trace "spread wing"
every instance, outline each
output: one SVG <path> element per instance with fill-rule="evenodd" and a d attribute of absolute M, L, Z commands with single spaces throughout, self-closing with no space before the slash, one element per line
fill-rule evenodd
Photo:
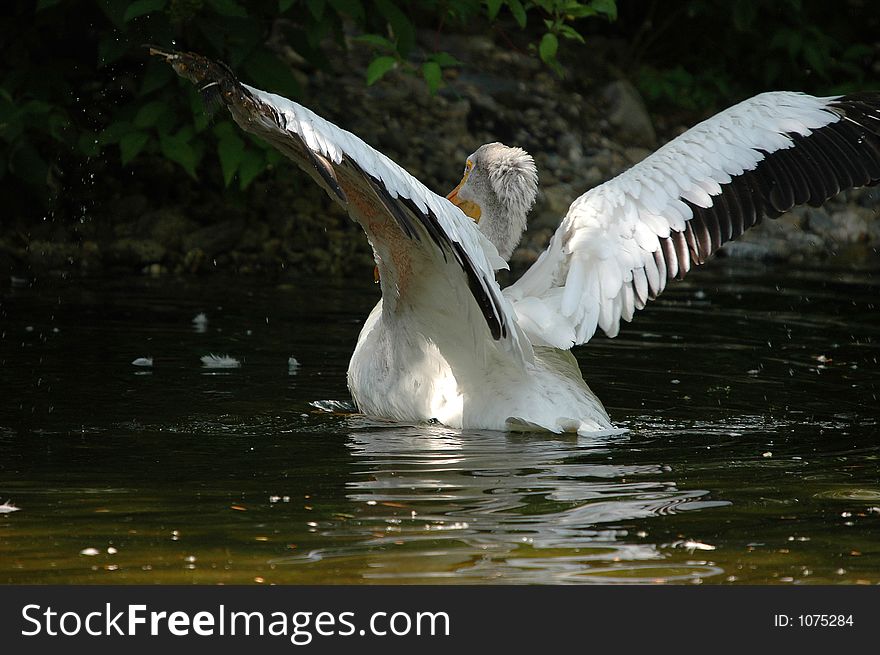
<path fill-rule="evenodd" d="M 167 52 L 154 48 L 150 52 L 165 57 L 178 74 L 196 83 L 208 100 L 218 100 L 225 104 L 240 127 L 262 138 L 300 166 L 364 228 L 371 243 L 380 273 L 384 307 L 393 309 L 398 302 L 423 311 L 426 323 L 431 322 L 431 290 L 444 289 L 444 317 L 448 319 L 451 311 L 459 313 L 458 328 L 469 327 L 475 341 L 492 339 L 508 350 L 528 359 L 531 355 L 530 345 L 516 326 L 514 312 L 495 281 L 494 270 L 506 266 L 494 247 L 465 215 L 447 199 L 432 192 L 393 161 L 358 138 L 291 100 L 240 83 L 226 66 L 192 53 Z"/>
<path fill-rule="evenodd" d="M 533 343 L 566 348 L 589 341 L 599 327 L 610 337 L 617 335 L 621 319 L 631 321 L 634 312 L 663 291 L 669 278 L 683 278 L 692 266 L 704 263 L 721 245 L 736 238 L 767 215 L 773 218 L 799 204 L 819 205 L 842 190 L 880 182 L 880 93 L 819 98 L 790 91 L 760 94 L 718 114 L 682 134 L 627 171 L 575 199 L 547 249 L 517 282 L 503 291 L 513 303 L 521 325 Z"/>

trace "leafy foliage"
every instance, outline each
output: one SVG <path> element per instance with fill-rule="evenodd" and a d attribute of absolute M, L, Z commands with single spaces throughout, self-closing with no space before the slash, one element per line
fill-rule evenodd
<path fill-rule="evenodd" d="M 528 16 L 533 15 L 540 17 L 546 30 L 537 44 L 537 51 L 542 61 L 562 76 L 563 70 L 557 61 L 558 37 L 584 42 L 583 38 L 573 25 L 579 19 L 603 15 L 612 20 L 616 17 L 616 0 L 538 0 L 524 3 L 519 0 L 492 0 L 482 3 L 477 0 L 462 0 L 452 3 L 435 0 L 419 3 L 421 15 L 426 14 L 439 18 L 439 24 L 450 22 L 465 26 L 478 17 L 491 21 L 503 20 L 507 12 L 521 30 L 529 28 Z M 433 93 L 443 86 L 443 68 L 460 66 L 461 62 L 444 52 L 429 53 L 420 65 L 411 61 L 415 39 L 415 24 L 423 22 L 416 17 L 408 17 L 387 0 L 380 0 L 375 3 L 379 11 L 387 20 L 387 34 L 365 34 L 355 39 L 374 49 L 376 55 L 367 71 L 367 84 L 374 84 L 391 70 L 400 70 L 414 74 L 420 73 Z"/>
<path fill-rule="evenodd" d="M 541 15 L 547 27 L 537 51 L 545 62 L 561 73 L 556 57 L 559 38 L 581 38 L 571 25 L 578 18 L 600 15 L 614 17 L 615 0 L 544 0 L 524 3 L 519 0 L 429 0 L 417 4 L 393 0 L 86 0 L 79 2 L 10 0 L 11 16 L 0 29 L 7 72 L 0 74 L 0 181 L 7 175 L 31 188 L 33 198 L 45 202 L 48 190 L 58 192 L 65 165 L 77 159 L 117 156 L 125 167 L 144 154 L 161 155 L 195 178 L 206 151 L 217 150 L 225 184 L 246 188 L 260 172 L 279 159 L 276 152 L 254 138 L 242 137 L 225 118 L 212 125 L 191 85 L 178 79 L 164 62 L 148 60 L 142 45 L 148 43 L 195 50 L 228 63 L 251 83 L 294 98 L 301 91 L 282 46 L 290 46 L 314 67 L 325 65 L 321 42 L 328 37 L 343 42 L 343 25 L 352 25 L 362 33 L 356 40 L 372 49 L 374 57 L 367 70 L 366 84 L 375 84 L 393 69 L 421 76 L 433 93 L 444 85 L 444 69 L 462 64 L 446 52 L 416 52 L 417 26 L 465 25 L 475 20 L 504 21 L 507 11 L 519 27 L 526 29 L 529 15 Z M 46 34 L 77 34 L 76 42 L 46 39 Z"/>
<path fill-rule="evenodd" d="M 636 0 L 425 0 L 416 4 L 397 0 L 247 0 L 7 0 L 0 28 L 0 51 L 5 65 L 0 73 L 0 191 L 0 202 L 17 201 L 33 209 L 63 190 L 66 177 L 89 161 L 117 161 L 130 168 L 147 159 L 169 162 L 195 179 L 206 153 L 216 153 L 224 183 L 242 190 L 280 157 L 275 150 L 239 131 L 222 113 L 210 119 L 192 85 L 177 78 L 164 62 L 147 58 L 143 43 L 195 50 L 224 61 L 253 84 L 296 98 L 300 91 L 292 63 L 320 68 L 327 64 L 323 44 L 328 38 L 346 44 L 346 34 L 372 54 L 364 83 L 376 84 L 393 71 L 420 76 L 433 93 L 444 87 L 448 69 L 463 65 L 449 53 L 417 45 L 419 30 L 475 32 L 521 30 L 537 58 L 563 76 L 566 49 L 600 31 L 627 43 L 627 58 L 618 65 L 635 79 L 651 103 L 700 110 L 768 88 L 797 88 L 820 93 L 843 92 L 876 84 L 877 72 L 872 72 L 880 16 L 863 0 L 823 3 L 798 0 L 683 0 L 677 3 Z"/>
<path fill-rule="evenodd" d="M 538 48 L 540 59 L 562 76 L 563 70 L 557 59 L 560 37 L 583 43 L 585 38 L 575 29 L 574 22 L 579 19 L 594 17 L 603 17 L 612 21 L 617 19 L 617 6 L 615 0 L 593 0 L 589 2 L 579 2 L 572 0 L 543 0 L 534 4 L 539 7 L 549 16 L 543 20 L 545 26 L 547 30 L 541 39 Z"/>
<path fill-rule="evenodd" d="M 666 105 L 702 111 L 722 103 L 726 104 L 762 90 L 779 89 L 801 90 L 820 94 L 843 93 L 872 87 L 877 84 L 877 72 L 871 69 L 877 55 L 876 36 L 880 27 L 880 15 L 862 0 L 844 0 L 835 4 L 800 0 L 751 0 L 747 2 L 730 2 L 726 0 L 690 0 L 680 3 L 651 2 L 646 8 L 621 3 L 621 27 L 627 26 L 622 35 L 631 45 L 631 58 L 628 65 L 642 92 L 654 106 Z"/>

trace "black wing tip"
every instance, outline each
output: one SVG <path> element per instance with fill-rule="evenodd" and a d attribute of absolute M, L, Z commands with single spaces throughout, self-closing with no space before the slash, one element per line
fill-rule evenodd
<path fill-rule="evenodd" d="M 840 96 L 831 102 L 830 105 L 835 106 L 850 103 L 866 103 L 872 105 L 880 106 L 880 90 L 873 90 L 869 91 L 862 91 L 844 94 Z"/>
<path fill-rule="evenodd" d="M 841 118 L 814 130 L 806 136 L 795 133 L 787 134 L 794 146 L 764 153 L 764 157 L 753 170 L 746 171 L 721 186 L 722 193 L 713 197 L 712 207 L 702 208 L 684 198 L 679 198 L 692 210 L 692 218 L 687 221 L 684 235 L 687 251 L 679 235 L 671 235 L 658 253 L 666 268 L 667 277 L 682 278 L 688 269 L 681 266 L 688 259 L 695 264 L 702 264 L 724 244 L 738 237 L 764 217 L 775 218 L 796 206 L 805 204 L 819 206 L 843 190 L 880 183 L 880 91 L 868 91 L 843 95 L 827 103 L 827 107 Z"/>
<path fill-rule="evenodd" d="M 227 93 L 235 90 L 242 94 L 246 91 L 230 68 L 225 64 L 193 52 L 179 51 L 149 44 L 143 44 L 151 56 L 157 56 L 163 58 L 175 71 L 179 76 L 189 80 L 198 86 L 203 99 L 209 108 L 214 104 L 222 102 Z"/>

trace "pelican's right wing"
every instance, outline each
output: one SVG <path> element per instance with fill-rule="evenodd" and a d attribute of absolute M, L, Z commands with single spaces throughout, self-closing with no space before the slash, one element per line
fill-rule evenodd
<path fill-rule="evenodd" d="M 495 282 L 495 269 L 507 266 L 494 246 L 462 212 L 445 198 L 438 196 L 393 161 L 358 138 L 289 99 L 242 84 L 226 66 L 193 53 L 167 52 L 154 48 L 150 52 L 164 57 L 178 74 L 198 84 L 201 91 L 222 101 L 242 129 L 260 136 L 300 166 L 368 232 L 383 276 L 383 298 L 387 307 L 406 285 L 417 284 L 419 275 L 446 275 L 455 295 L 453 304 L 476 343 L 486 338 L 498 342 L 507 351 L 527 360 L 531 358 L 531 346 L 518 329 L 512 307 Z M 430 309 L 430 297 L 418 300 Z"/>
<path fill-rule="evenodd" d="M 628 170 L 575 200 L 546 250 L 517 282 L 503 291 L 513 303 L 521 325 L 533 343 L 566 348 L 589 341 L 599 327 L 611 338 L 618 333 L 620 320 L 631 320 L 634 312 L 663 291 L 669 278 L 683 278 L 693 264 L 701 264 L 723 244 L 736 238 L 764 216 L 776 217 L 798 204 L 809 203 L 816 207 L 842 190 L 880 182 L 880 93 L 821 98 L 790 92 L 764 93 L 734 106 L 695 126 Z"/>

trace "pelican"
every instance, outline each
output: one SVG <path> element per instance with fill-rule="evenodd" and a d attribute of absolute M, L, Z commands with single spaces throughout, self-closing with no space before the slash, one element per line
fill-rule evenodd
<path fill-rule="evenodd" d="M 538 178 L 533 158 L 518 148 L 490 142 L 468 156 L 461 181 L 446 198 L 434 193 L 383 154 L 298 103 L 239 82 L 229 68 L 196 54 L 154 50 L 207 95 L 223 102 L 239 127 L 266 140 L 308 173 L 362 227 L 372 247 L 381 286 L 381 299 L 365 321 L 348 369 L 348 385 L 358 410 L 367 416 L 408 423 L 433 421 L 461 429 L 534 430 L 588 434 L 619 432 L 584 379 L 570 348 L 588 342 L 600 328 L 609 337 L 662 292 L 670 279 L 680 278 L 765 216 L 774 218 L 798 204 L 819 205 L 844 189 L 880 182 L 880 92 L 821 98 L 794 92 L 766 92 L 733 106 L 690 129 L 626 171 L 574 200 L 546 249 L 519 280 L 502 290 L 495 279 L 519 242 L 537 192 Z"/>

